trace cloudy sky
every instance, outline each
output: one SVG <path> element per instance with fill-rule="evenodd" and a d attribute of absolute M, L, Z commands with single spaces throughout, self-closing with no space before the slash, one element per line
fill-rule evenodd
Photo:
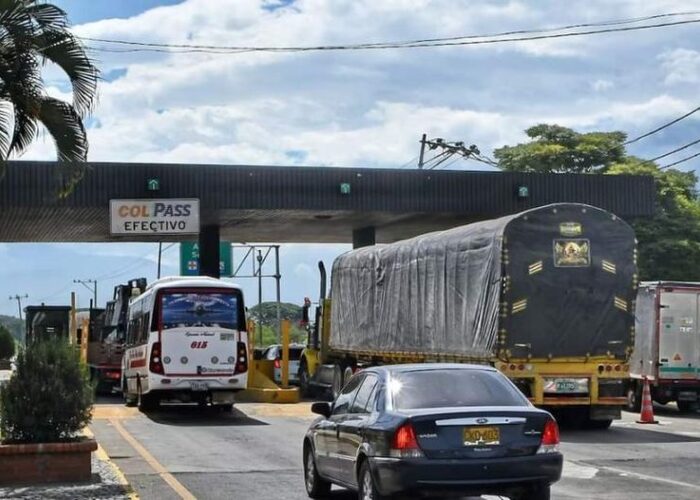
<path fill-rule="evenodd" d="M 86 41 L 103 74 L 98 108 L 89 121 L 90 161 L 314 165 L 414 168 L 421 133 L 475 144 L 488 155 L 496 147 L 524 140 L 523 129 L 540 122 L 558 123 L 581 130 L 623 130 L 631 136 L 643 133 L 700 105 L 700 24 L 591 36 L 484 45 L 372 51 L 216 54 L 199 53 L 123 52 L 128 46 Z M 176 44 L 255 46 L 348 44 L 474 35 L 616 20 L 676 12 L 700 11 L 700 0 L 582 0 L 562 1 L 428 0 L 56 0 L 67 11 L 78 35 L 96 39 L 126 40 Z M 78 290 L 80 303 L 86 306 L 90 293 L 72 284 L 73 278 L 99 278 L 100 303 L 108 299 L 114 284 L 137 275 L 155 277 L 157 249 L 153 244 L 0 244 L 0 314 L 16 314 L 16 304 L 6 299 L 11 293 L 30 294 L 29 302 L 66 303 L 70 290 Z M 317 296 L 315 264 L 319 257 L 329 262 L 348 247 L 341 245 L 286 245 L 282 247 L 283 300 L 300 302 L 305 295 Z M 700 116 L 694 116 L 633 146 L 630 151 L 646 158 L 664 153 L 700 137 Z M 44 136 L 21 158 L 49 160 L 56 158 L 51 140 Z M 46 78 L 51 94 L 69 99 L 69 88 L 58 72 L 47 67 Z M 172 246 L 164 253 L 165 274 L 177 273 L 178 249 Z M 482 163 L 458 162 L 448 168 L 483 169 Z M 256 296 L 254 282 L 243 280 L 251 300 Z M 655 22 L 700 18 L 700 13 Z M 273 299 L 271 283 L 265 289 L 265 299 Z M 682 169 L 694 169 L 696 164 L 687 161 Z M 689 149 L 669 161 L 695 152 Z"/>

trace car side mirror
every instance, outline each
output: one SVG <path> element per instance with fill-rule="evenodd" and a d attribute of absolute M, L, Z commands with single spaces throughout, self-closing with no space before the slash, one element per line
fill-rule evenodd
<path fill-rule="evenodd" d="M 313 413 L 321 415 L 327 418 L 331 416 L 332 407 L 331 403 L 327 402 L 316 402 L 311 405 L 311 410 Z"/>

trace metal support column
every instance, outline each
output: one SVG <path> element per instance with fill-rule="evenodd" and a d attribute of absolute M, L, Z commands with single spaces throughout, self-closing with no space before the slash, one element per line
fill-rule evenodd
<path fill-rule="evenodd" d="M 353 230 L 353 248 L 357 248 L 374 245 L 376 241 L 375 227 L 370 226 L 362 228 Z"/>

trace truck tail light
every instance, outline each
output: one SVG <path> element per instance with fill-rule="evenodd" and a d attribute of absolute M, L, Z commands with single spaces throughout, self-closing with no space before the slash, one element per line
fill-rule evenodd
<path fill-rule="evenodd" d="M 155 342 L 152 347 L 151 352 L 149 368 L 151 372 L 158 374 L 164 374 L 163 364 L 161 358 L 161 346 L 160 342 Z"/>

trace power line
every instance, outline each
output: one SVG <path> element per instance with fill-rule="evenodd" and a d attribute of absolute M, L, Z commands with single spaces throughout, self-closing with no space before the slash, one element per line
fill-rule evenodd
<path fill-rule="evenodd" d="M 664 154 L 658 156 L 649 160 L 646 161 L 650 162 L 654 162 L 658 160 L 672 155 L 699 143 L 700 143 L 700 139 L 691 142 L 673 150 Z"/>
<path fill-rule="evenodd" d="M 700 105 L 692 110 L 677 118 L 660 126 L 653 130 L 629 140 L 623 143 L 623 146 L 626 146 L 636 142 L 659 132 L 675 124 L 699 111 L 700 111 Z"/>
<path fill-rule="evenodd" d="M 469 35 L 458 37 L 425 39 L 405 42 L 385 42 L 339 45 L 299 46 L 228 46 L 156 43 L 86 37 L 80 38 L 84 41 L 133 46 L 138 48 L 124 50 L 96 47 L 87 47 L 91 50 L 107 52 L 161 52 L 184 53 L 233 54 L 256 52 L 279 52 L 284 53 L 322 51 L 370 50 L 480 45 L 586 36 L 591 35 L 645 30 L 699 23 L 700 19 L 687 19 L 637 26 L 618 26 L 624 23 L 639 22 L 639 20 L 625 20 L 573 26 L 590 27 L 594 26 L 619 25 L 616 27 L 560 33 L 552 33 L 573 28 L 567 27 L 538 30 L 523 30 L 493 35 Z M 649 18 L 637 18 L 642 20 L 685 15 L 696 15 L 700 12 L 660 14 Z M 551 33 L 530 36 L 519 36 L 520 33 Z M 509 34 L 514 32 L 516 36 Z"/>
<path fill-rule="evenodd" d="M 407 167 L 415 163 L 418 158 L 418 156 L 415 156 L 410 160 L 398 167 L 398 169 L 402 169 Z"/>
<path fill-rule="evenodd" d="M 672 163 L 659 167 L 659 170 L 663 170 L 685 162 L 700 156 L 700 152 L 684 158 Z"/>

